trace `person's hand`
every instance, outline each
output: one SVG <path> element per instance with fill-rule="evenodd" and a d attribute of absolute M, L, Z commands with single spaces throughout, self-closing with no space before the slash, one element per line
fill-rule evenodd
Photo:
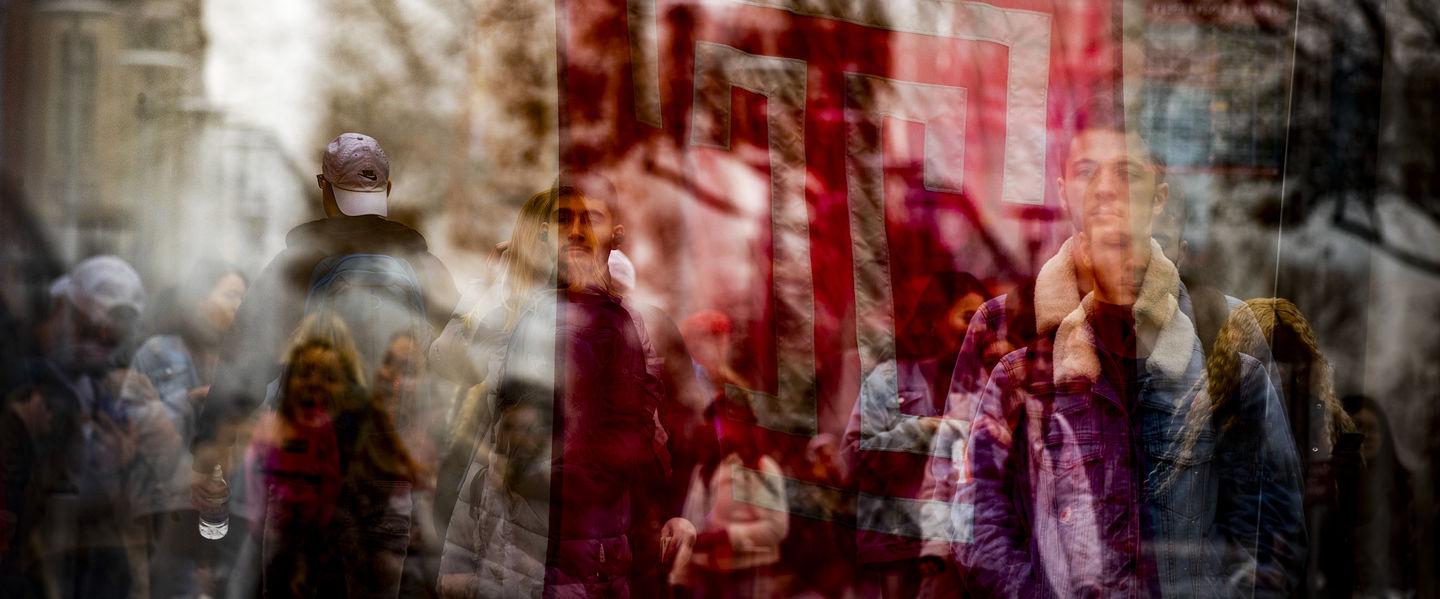
<path fill-rule="evenodd" d="M 446 574 L 440 576 L 438 587 L 439 596 L 445 599 L 466 599 L 480 596 L 479 577 L 472 573 Z"/>
<path fill-rule="evenodd" d="M 211 386 L 209 385 L 205 385 L 203 386 L 194 388 L 187 390 L 187 399 L 193 403 L 200 403 L 208 396 Z"/>
<path fill-rule="evenodd" d="M 661 544 L 661 562 L 664 566 L 676 563 L 684 564 L 688 561 L 695 545 L 697 534 L 695 526 L 685 518 L 671 518 L 662 528 L 660 536 Z"/>
<path fill-rule="evenodd" d="M 195 509 L 203 514 L 212 511 L 217 507 L 226 504 L 229 498 L 228 484 L 222 480 L 214 481 L 212 473 L 193 472 L 192 477 L 192 504 Z"/>

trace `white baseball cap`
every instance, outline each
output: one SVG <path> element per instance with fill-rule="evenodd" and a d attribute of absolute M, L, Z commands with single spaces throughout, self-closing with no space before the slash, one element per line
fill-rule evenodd
<path fill-rule="evenodd" d="M 323 175 L 330 184 L 339 209 L 344 215 L 355 216 L 370 214 L 384 216 L 388 214 L 389 163 L 386 154 L 374 138 L 360 133 L 347 132 L 339 135 L 327 145 L 323 159 Z"/>
<path fill-rule="evenodd" d="M 119 257 L 111 255 L 102 255 L 89 258 L 78 263 L 65 275 L 55 281 L 50 288 L 51 297 L 63 297 L 73 306 L 84 313 L 93 323 L 117 325 L 114 319 L 121 316 L 115 310 L 122 308 L 130 311 L 129 318 L 139 316 L 144 310 L 146 295 L 140 276 L 129 264 Z"/>

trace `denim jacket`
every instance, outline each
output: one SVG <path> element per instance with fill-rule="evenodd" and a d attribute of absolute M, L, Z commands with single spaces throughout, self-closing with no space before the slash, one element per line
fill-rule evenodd
<path fill-rule="evenodd" d="M 134 377 L 146 377 L 153 386 L 159 401 L 127 401 L 127 410 L 135 424 L 140 441 L 136 458 L 126 471 L 127 489 L 136 515 L 187 509 L 190 505 L 191 457 L 187 450 L 194 435 L 198 407 L 188 398 L 190 390 L 202 385 L 184 340 L 174 335 L 157 335 L 147 340 L 133 356 L 127 388 L 138 381 Z"/>
<path fill-rule="evenodd" d="M 845 432 L 844 451 L 861 498 L 857 506 L 856 550 L 859 563 L 870 564 L 918 558 L 929 536 L 943 533 L 935 531 L 943 524 L 943 511 L 930 508 L 920 500 L 930 499 L 925 477 L 932 450 L 935 431 L 944 424 L 940 417 L 944 399 L 932 391 L 931 382 L 943 371 L 939 360 L 892 360 L 880 363 L 865 379 L 856 406 Z"/>
<path fill-rule="evenodd" d="M 1184 291 L 1173 278 L 1173 265 L 1151 263 L 1135 312 L 1145 311 L 1160 330 L 1142 372 L 1132 381 L 1110 381 L 1097 366 L 1097 343 L 1090 327 L 1092 297 L 1058 323 L 1038 305 L 1040 329 L 1050 331 L 1034 347 L 1009 353 L 994 370 L 977 406 L 967 464 L 973 479 L 973 541 L 959 551 L 978 595 L 1007 597 L 1136 596 L 1285 596 L 1293 585 L 1305 552 L 1298 461 L 1283 410 L 1261 364 L 1243 353 L 1235 366 L 1238 385 L 1222 411 L 1211 415 L 1203 351 L 1180 301 Z M 1136 386 L 1133 404 L 1122 399 L 1117 382 Z"/>

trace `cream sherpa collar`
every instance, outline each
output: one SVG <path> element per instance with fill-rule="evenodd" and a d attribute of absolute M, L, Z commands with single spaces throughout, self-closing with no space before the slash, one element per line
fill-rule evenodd
<path fill-rule="evenodd" d="M 1096 380 L 1101 370 L 1095 348 L 1096 339 L 1088 317 L 1093 311 L 1096 300 L 1093 292 L 1081 298 L 1071 249 L 1076 241 L 1072 237 L 1064 243 L 1055 257 L 1044 265 L 1037 279 L 1035 293 L 1037 330 L 1043 334 L 1057 327 L 1053 355 L 1056 382 L 1079 378 Z M 1190 363 L 1196 341 L 1194 328 L 1190 318 L 1178 309 L 1179 277 L 1175 267 L 1163 254 L 1158 244 L 1152 240 L 1152 253 L 1134 309 L 1137 325 L 1160 328 L 1155 344 L 1146 362 L 1148 371 L 1168 379 L 1181 379 Z"/>
<path fill-rule="evenodd" d="M 1055 256 L 1046 262 L 1037 277 L 1034 298 L 1038 333 L 1044 335 L 1055 329 L 1067 315 L 1078 308 L 1081 300 L 1072 250 L 1077 241 L 1072 237 L 1065 241 Z"/>

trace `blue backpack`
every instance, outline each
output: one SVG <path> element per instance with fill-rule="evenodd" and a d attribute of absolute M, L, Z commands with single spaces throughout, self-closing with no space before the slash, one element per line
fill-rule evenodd
<path fill-rule="evenodd" d="M 402 333 L 411 335 L 420 348 L 428 347 L 432 333 L 426 316 L 424 295 L 414 270 L 405 260 L 386 255 L 357 253 L 332 256 L 321 260 L 313 270 L 306 302 L 305 315 L 323 311 L 340 317 L 349 328 L 367 372 L 374 373 L 393 338 Z"/>

